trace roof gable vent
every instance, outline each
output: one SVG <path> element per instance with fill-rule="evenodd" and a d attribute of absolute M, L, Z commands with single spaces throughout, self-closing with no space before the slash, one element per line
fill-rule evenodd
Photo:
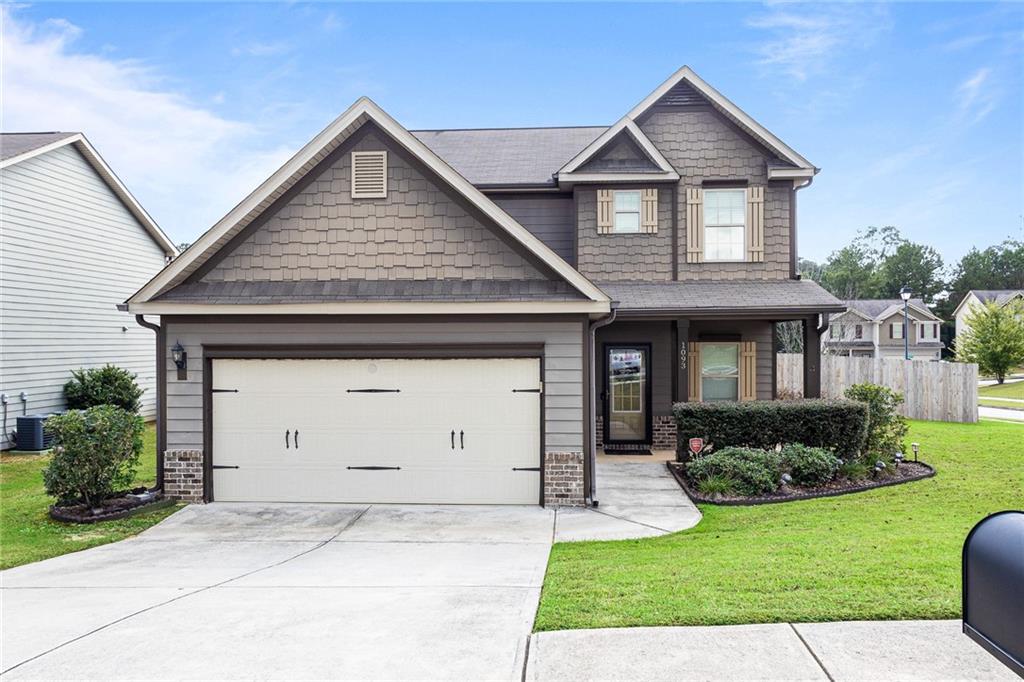
<path fill-rule="evenodd" d="M 387 151 L 381 151 L 351 152 L 352 166 L 351 193 L 352 199 L 371 198 L 387 198 Z"/>
<path fill-rule="evenodd" d="M 684 81 L 680 81 L 665 94 L 657 103 L 658 106 L 690 106 L 706 104 L 704 97 L 694 89 L 691 85 Z"/>

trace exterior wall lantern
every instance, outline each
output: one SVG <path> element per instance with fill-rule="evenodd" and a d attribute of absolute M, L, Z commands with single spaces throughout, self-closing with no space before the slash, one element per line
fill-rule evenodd
<path fill-rule="evenodd" d="M 180 343 L 177 341 L 171 349 L 171 357 L 177 369 L 177 376 L 178 380 L 183 380 L 187 379 L 187 353 Z"/>

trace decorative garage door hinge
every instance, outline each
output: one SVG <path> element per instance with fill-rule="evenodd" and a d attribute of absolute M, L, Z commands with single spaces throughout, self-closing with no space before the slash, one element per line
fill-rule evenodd
<path fill-rule="evenodd" d="M 237 389 L 220 389 L 215 388 L 211 389 L 212 394 L 213 393 L 237 393 L 240 391 Z"/>
<path fill-rule="evenodd" d="M 400 389 L 390 389 L 370 388 L 365 389 L 347 389 L 346 392 L 349 393 L 397 393 L 401 392 Z"/>
<path fill-rule="evenodd" d="M 237 465 L 211 465 L 212 470 L 213 469 L 238 469 L 241 468 Z"/>
<path fill-rule="evenodd" d="M 397 466 L 393 467 L 385 466 L 347 466 L 346 469 L 351 470 L 367 470 L 371 471 L 392 470 L 399 470 L 402 468 Z"/>
<path fill-rule="evenodd" d="M 541 470 L 540 467 L 513 467 L 512 470 L 515 471 L 534 471 L 538 472 Z"/>
<path fill-rule="evenodd" d="M 543 394 L 543 384 L 542 382 L 538 388 L 520 389 L 512 389 L 512 393 L 532 393 Z"/>

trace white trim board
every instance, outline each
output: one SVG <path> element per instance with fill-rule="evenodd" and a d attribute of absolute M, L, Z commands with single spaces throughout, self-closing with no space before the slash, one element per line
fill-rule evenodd
<path fill-rule="evenodd" d="M 660 169 L 661 175 L 649 173 L 628 175 L 650 176 L 655 175 L 660 179 L 669 180 L 678 180 L 680 176 L 664 156 L 638 127 L 632 119 L 626 116 L 610 127 L 562 167 L 555 175 L 561 180 L 565 176 L 569 176 L 596 155 L 619 135 L 623 133 L 628 134 Z"/>
<path fill-rule="evenodd" d="M 173 258 L 179 254 L 174 244 L 130 192 L 96 150 L 82 133 L 73 133 L 61 139 L 4 160 L 0 162 L 0 169 L 6 168 L 44 154 L 72 143 L 154 240 L 165 252 L 168 257 Z"/>
<path fill-rule="evenodd" d="M 282 185 L 292 186 L 320 160 L 367 121 L 373 121 L 388 135 L 469 200 L 488 217 L 572 286 L 593 301 L 609 303 L 608 296 L 495 204 L 371 100 L 363 96 L 315 137 L 223 218 L 199 238 L 193 246 L 159 273 L 127 301 L 129 310 L 137 312 L 139 304 L 151 300 L 170 287 L 179 283 L 190 273 L 188 267 L 202 258 L 204 262 L 226 244 L 227 240 L 259 215 L 281 191 Z"/>
<path fill-rule="evenodd" d="M 406 315 L 435 314 L 439 315 L 470 314 L 586 314 L 597 316 L 607 314 L 611 307 L 610 301 L 488 301 L 484 302 L 440 301 L 356 301 L 268 304 L 232 304 L 164 302 L 158 301 L 127 303 L 128 311 L 138 314 L 173 315 L 205 314 L 216 315 L 251 315 L 260 314 L 283 315 L 309 314 L 386 315 Z"/>

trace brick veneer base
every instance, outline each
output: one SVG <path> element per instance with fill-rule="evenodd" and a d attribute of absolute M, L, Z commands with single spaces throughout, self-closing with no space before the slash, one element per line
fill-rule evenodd
<path fill-rule="evenodd" d="M 544 503 L 546 507 L 559 506 L 584 506 L 585 501 L 583 475 L 584 457 L 582 452 L 547 452 L 545 456 L 544 487 Z"/>
<path fill-rule="evenodd" d="M 652 439 L 651 448 L 658 450 L 675 450 L 677 446 L 677 429 L 672 415 L 661 415 L 652 417 Z M 603 438 L 603 416 L 596 416 L 596 446 L 599 450 L 604 447 Z"/>
<path fill-rule="evenodd" d="M 170 498 L 192 503 L 203 503 L 203 453 L 199 450 L 169 450 L 164 453 L 164 495 Z"/>

